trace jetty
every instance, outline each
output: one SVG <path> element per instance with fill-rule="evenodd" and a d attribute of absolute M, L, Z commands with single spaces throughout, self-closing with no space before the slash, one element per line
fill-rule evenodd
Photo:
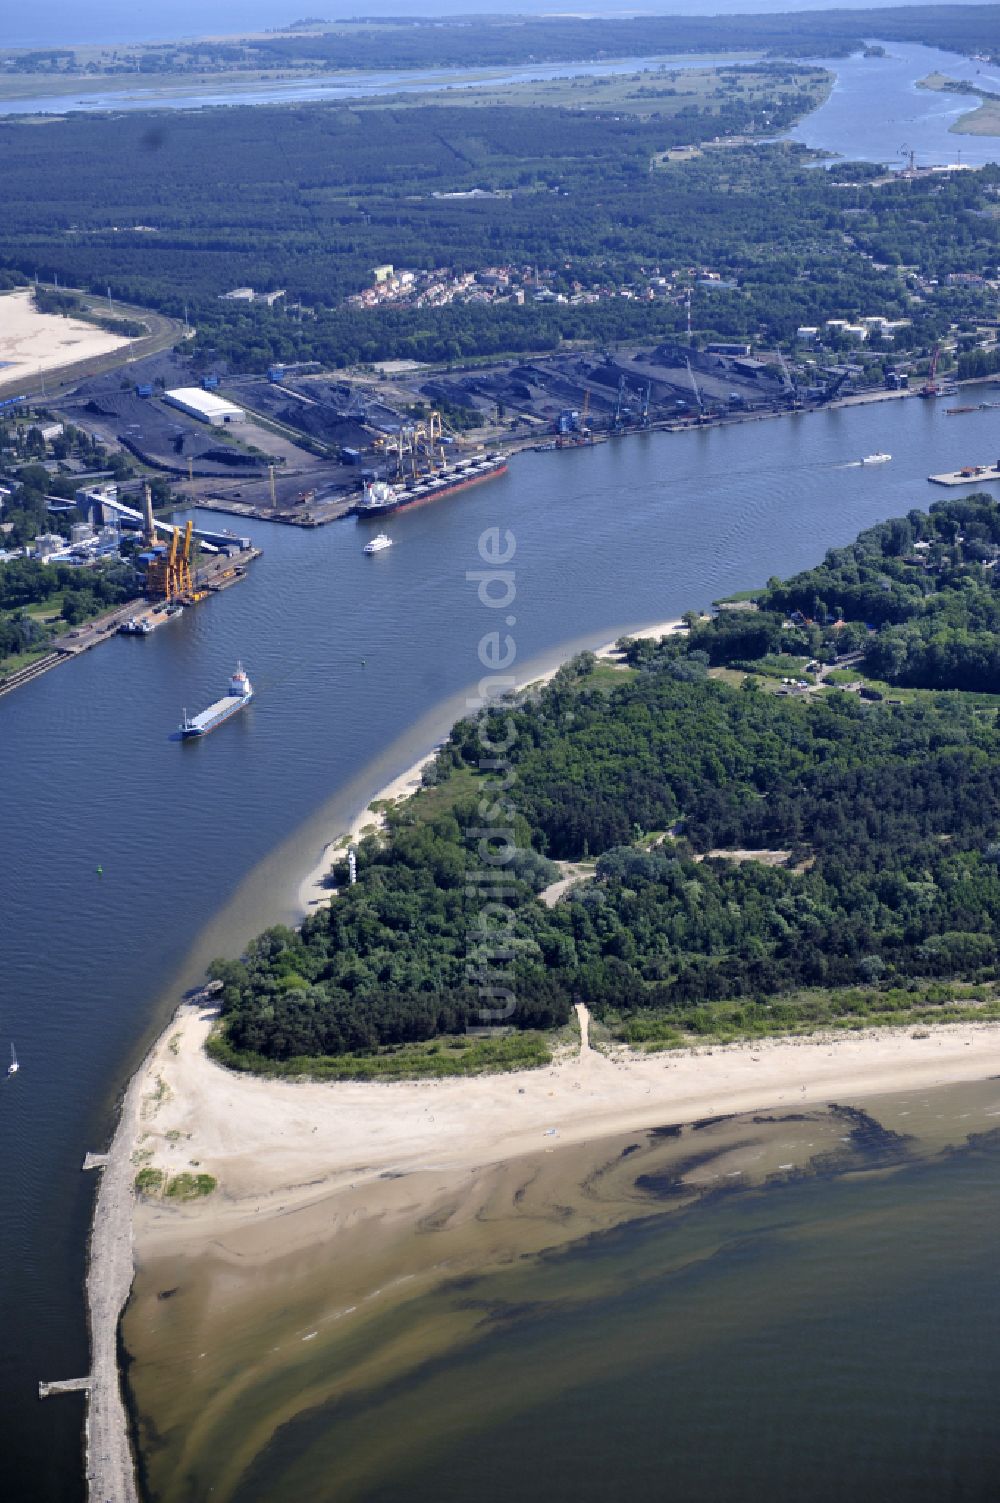
<path fill-rule="evenodd" d="M 1000 462 L 992 465 L 967 465 L 957 471 L 928 476 L 929 481 L 935 484 L 948 487 L 962 486 L 976 483 L 1000 480 Z"/>
<path fill-rule="evenodd" d="M 52 650 L 34 662 L 0 679 L 0 696 L 25 685 L 61 664 L 71 661 L 101 644 L 117 636 L 119 628 L 133 618 L 147 620 L 158 625 L 171 618 L 164 616 L 160 605 L 150 605 L 144 597 L 137 597 L 53 640 Z M 248 565 L 261 556 L 261 550 L 252 545 L 239 551 L 215 557 L 199 569 L 195 577 L 192 603 L 225 590 L 245 578 Z"/>
<path fill-rule="evenodd" d="M 41 1399 L 57 1395 L 90 1390 L 93 1384 L 92 1376 L 88 1375 L 84 1377 L 63 1380 L 45 1381 L 40 1381 L 38 1385 L 39 1397 Z"/>

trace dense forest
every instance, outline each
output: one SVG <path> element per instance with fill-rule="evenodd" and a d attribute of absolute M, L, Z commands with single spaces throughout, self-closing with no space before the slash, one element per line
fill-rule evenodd
<path fill-rule="evenodd" d="M 199 331 L 195 351 L 240 369 L 262 369 L 276 360 L 315 359 L 339 365 L 390 357 L 436 359 L 555 348 L 560 341 L 671 337 L 681 330 L 687 313 L 677 300 L 633 301 L 610 294 L 624 283 L 642 290 L 656 271 L 710 267 L 735 288 L 693 287 L 694 329 L 720 337 L 757 336 L 789 341 L 799 325 L 874 313 L 913 320 L 893 348 L 932 341 L 954 324 L 992 314 L 989 287 L 947 283 L 954 272 L 993 277 L 998 259 L 998 168 L 948 178 L 877 185 L 864 167 L 816 171 L 806 151 L 783 145 L 733 147 L 653 168 L 656 153 L 718 132 L 721 117 L 684 113 L 657 120 L 525 105 L 481 109 L 450 104 L 404 108 L 289 107 L 73 117 L 38 128 L 3 120 L 4 214 L 0 223 L 0 274 L 39 276 L 182 315 L 186 306 Z M 371 282 L 371 267 L 386 261 L 401 266 L 471 270 L 500 263 L 543 268 L 555 292 L 578 286 L 605 290 L 598 304 L 509 303 L 377 312 L 342 307 L 344 297 Z M 287 291 L 276 307 L 219 302 L 220 293 L 242 284 Z M 496 196 L 447 197 L 476 187 Z"/>
<path fill-rule="evenodd" d="M 952 501 L 871 530 L 813 571 L 761 591 L 760 608 L 726 612 L 660 644 L 623 643 L 627 666 L 600 669 L 589 654 L 564 667 L 549 686 L 459 722 L 425 778 L 426 789 L 389 815 L 389 836 L 369 835 L 358 848 L 357 879 L 295 932 L 280 927 L 261 936 L 239 962 L 217 961 L 212 972 L 223 984 L 224 1037 L 215 1047 L 231 1062 L 299 1069 L 308 1057 L 342 1073 L 365 1072 L 403 1046 L 458 1032 L 483 1020 L 481 944 L 481 825 L 498 817 L 509 826 L 510 859 L 502 864 L 504 922 L 492 935 L 511 1000 L 506 1023 L 516 1031 L 564 1024 L 577 998 L 636 1038 L 675 1038 L 719 1031 L 801 1026 L 823 1008 L 857 1018 L 912 1006 L 914 997 L 951 1000 L 947 984 L 993 982 L 1000 931 L 1000 722 L 995 701 L 949 692 L 892 704 L 832 687 L 795 695 L 751 671 L 781 651 L 834 659 L 871 638 L 870 653 L 895 612 L 880 611 L 881 628 L 845 627 L 815 592 L 870 617 L 896 587 L 866 593 L 869 568 L 894 581 L 918 541 L 930 567 L 898 578 L 901 599 L 956 623 L 968 619 L 986 629 L 993 557 L 1000 556 L 1000 508 L 983 496 Z M 550 908 L 536 894 L 560 875 L 563 860 L 593 863 L 592 875 Z M 504 777 L 479 771 L 483 745 L 510 746 Z M 713 677 L 713 664 L 739 665 L 750 671 L 741 686 Z"/>
<path fill-rule="evenodd" d="M 967 52 L 1000 52 L 1000 21 L 994 6 L 939 5 L 752 15 L 656 16 L 605 19 L 577 17 L 477 16 L 472 26 L 467 18 L 441 19 L 365 18 L 360 23 L 325 24 L 316 30 L 293 27 L 265 36 L 154 45 L 141 48 L 140 71 L 158 74 L 178 69 L 370 69 L 498 65 L 646 56 L 650 54 L 765 49 L 781 55 L 841 55 L 860 49 L 867 38 L 923 44 Z M 60 72 L 77 66 L 70 48 L 9 52 L 9 66 L 24 72 Z"/>
<path fill-rule="evenodd" d="M 1000 597 L 996 570 L 1000 561 L 1000 509 L 985 494 L 952 498 L 867 529 L 848 547 L 830 550 L 821 564 L 784 581 L 772 580 L 761 590 L 751 611 L 722 612 L 710 621 L 697 622 L 683 642 L 631 644 L 629 662 L 648 667 L 655 661 L 697 672 L 700 664 L 751 668 L 768 658 L 795 656 L 831 663 L 847 654 L 859 655 L 864 673 L 881 685 L 1000 694 Z"/>

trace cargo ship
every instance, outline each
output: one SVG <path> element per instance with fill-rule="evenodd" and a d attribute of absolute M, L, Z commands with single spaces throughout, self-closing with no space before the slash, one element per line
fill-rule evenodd
<path fill-rule="evenodd" d="M 508 465 L 507 457 L 499 453 L 489 453 L 464 459 L 427 475 L 396 485 L 377 480 L 366 485 L 362 498 L 351 510 L 359 517 L 380 516 L 414 504 L 439 498 L 506 472 Z"/>
<path fill-rule="evenodd" d="M 198 715 L 189 717 L 185 708 L 179 729 L 182 737 L 186 739 L 204 736 L 219 726 L 244 707 L 253 697 L 254 690 L 242 665 L 239 661 L 231 678 L 228 695 L 216 701 Z"/>

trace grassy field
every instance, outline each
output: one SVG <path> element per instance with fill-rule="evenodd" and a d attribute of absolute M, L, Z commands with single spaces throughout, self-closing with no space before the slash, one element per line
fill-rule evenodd
<path fill-rule="evenodd" d="M 1000 987 L 993 983 L 930 982 L 904 987 L 806 991 L 763 1001 L 744 998 L 731 1001 L 706 1002 L 682 1012 L 642 1013 L 629 1017 L 610 1014 L 604 1020 L 612 1040 L 651 1052 L 709 1042 L 723 1043 L 770 1036 L 805 1035 L 821 1030 L 854 1032 L 877 1027 L 924 1026 L 945 1023 L 979 1021 L 1000 1017 Z"/>
<path fill-rule="evenodd" d="M 256 1056 L 243 1056 L 232 1049 L 223 1036 L 215 1034 L 206 1047 L 217 1063 L 229 1068 L 263 1074 L 326 1080 L 387 1080 L 463 1076 L 541 1067 L 551 1063 L 550 1039 L 541 1033 L 524 1031 L 484 1038 L 469 1034 L 445 1035 L 425 1042 L 386 1047 L 373 1054 L 294 1059 L 279 1063 Z"/>
<path fill-rule="evenodd" d="M 919 82 L 918 87 L 938 92 L 949 92 L 966 96 L 978 96 L 981 101 L 980 105 L 959 117 L 950 127 L 951 133 L 992 136 L 1000 135 L 1000 96 L 963 81 L 955 80 L 936 72 Z"/>
<path fill-rule="evenodd" d="M 669 118 L 690 107 L 712 108 L 732 99 L 755 106 L 762 100 L 808 92 L 813 109 L 825 100 L 832 86 L 832 75 L 817 69 L 807 73 L 790 71 L 786 79 L 746 66 L 734 77 L 728 58 L 723 72 L 718 67 L 671 68 L 668 61 L 638 73 L 599 77 L 579 76 L 498 86 L 487 81 L 461 90 L 459 97 L 453 90 L 408 95 L 392 99 L 393 108 L 433 104 L 484 106 L 558 107 L 583 111 L 618 111 L 643 118 Z M 389 101 L 369 101 L 365 107 L 376 107 Z M 733 54 L 732 63 L 743 61 L 747 55 Z M 690 153 L 698 148 L 680 148 Z"/>

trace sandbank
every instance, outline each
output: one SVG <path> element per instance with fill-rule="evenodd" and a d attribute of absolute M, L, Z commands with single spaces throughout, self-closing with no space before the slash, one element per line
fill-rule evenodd
<path fill-rule="evenodd" d="M 234 1074 L 214 1063 L 203 1049 L 216 1013 L 205 997 L 183 1005 L 144 1067 L 139 1144 L 143 1162 L 173 1175 L 186 1170 L 211 1173 L 219 1182 L 212 1197 L 180 1210 L 157 1202 L 141 1204 L 135 1224 L 139 1257 L 200 1243 L 269 1214 L 279 1216 L 388 1176 L 428 1172 L 471 1172 L 518 1156 L 667 1124 L 686 1124 L 706 1117 L 830 1103 L 855 1104 L 896 1092 L 979 1081 L 1000 1073 L 1000 1026 L 987 1023 L 816 1035 L 648 1054 L 617 1047 L 601 1053 L 589 1047 L 587 1011 L 581 1009 L 581 1045 L 565 1047 L 548 1068 L 502 1075 L 393 1083 L 292 1081 Z"/>
<path fill-rule="evenodd" d="M 28 377 L 110 353 L 127 345 L 130 341 L 82 320 L 57 314 L 40 313 L 34 306 L 30 289 L 0 295 L 0 378 L 6 381 L 23 376 Z"/>

